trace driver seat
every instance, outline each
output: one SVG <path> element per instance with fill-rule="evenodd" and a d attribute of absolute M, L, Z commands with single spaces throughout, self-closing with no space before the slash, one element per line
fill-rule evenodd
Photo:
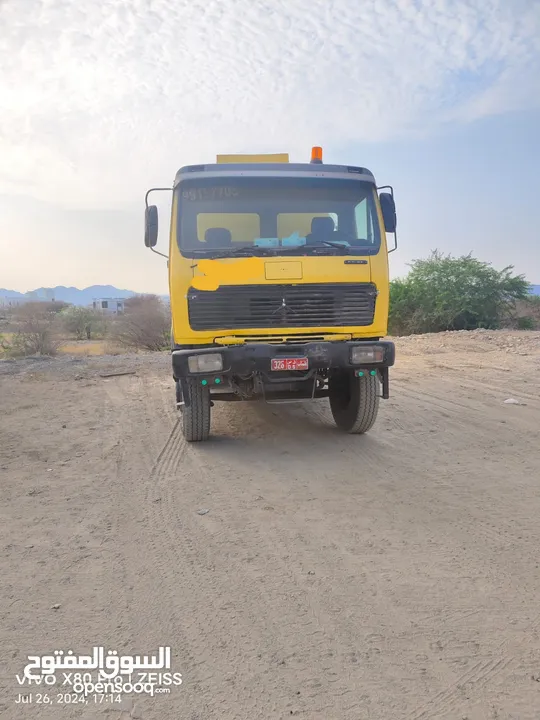
<path fill-rule="evenodd" d="M 322 240 L 331 240 L 335 230 L 334 220 L 330 217 L 316 217 L 312 219 L 311 228 L 311 233 L 306 238 L 306 244 L 319 244 Z"/>
<path fill-rule="evenodd" d="M 205 231 L 205 241 L 208 247 L 216 249 L 230 247 L 232 246 L 232 236 L 230 230 L 217 227 L 219 228 L 210 228 Z"/>

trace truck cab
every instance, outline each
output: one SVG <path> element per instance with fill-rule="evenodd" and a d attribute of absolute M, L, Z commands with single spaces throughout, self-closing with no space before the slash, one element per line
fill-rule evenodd
<path fill-rule="evenodd" d="M 381 397 L 389 397 L 389 369 L 394 363 L 394 343 L 385 340 L 388 319 L 389 283 L 387 234 L 396 234 L 396 218 L 393 191 L 379 193 L 372 173 L 364 167 L 323 164 L 321 148 L 313 148 L 311 163 L 288 163 L 288 156 L 219 156 L 216 163 L 183 167 L 177 172 L 173 187 L 168 262 L 172 326 L 171 330 L 172 372 L 185 440 L 198 442 L 209 438 L 211 409 L 215 402 L 262 400 L 269 402 L 304 401 L 327 397 L 337 426 L 347 433 L 365 433 L 374 425 Z M 158 226 L 157 207 L 149 204 L 146 196 L 145 245 L 153 250 L 157 244 Z"/>

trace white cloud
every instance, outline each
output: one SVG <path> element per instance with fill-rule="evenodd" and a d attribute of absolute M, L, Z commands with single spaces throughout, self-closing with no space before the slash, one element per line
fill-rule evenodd
<path fill-rule="evenodd" d="M 212 161 L 217 152 L 285 150 L 298 159 L 307 157 L 311 144 L 324 144 L 327 158 L 351 141 L 375 141 L 428 132 L 445 122 L 465 121 L 540 104 L 540 2 L 534 0 L 218 0 L 105 0 L 86 5 L 68 0 L 6 0 L 0 7 L 0 147 L 4 171 L 0 171 L 0 192 L 20 191 L 21 182 L 28 183 L 30 194 L 43 199 L 59 199 L 71 205 L 113 205 L 139 198 L 146 186 L 171 182 L 178 165 Z"/>

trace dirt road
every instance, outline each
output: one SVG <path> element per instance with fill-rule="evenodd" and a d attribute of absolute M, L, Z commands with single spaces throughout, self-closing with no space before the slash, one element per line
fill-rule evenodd
<path fill-rule="evenodd" d="M 398 363 L 392 375 L 391 400 L 382 403 L 377 427 L 366 437 L 348 437 L 333 428 L 325 402 L 305 406 L 223 405 L 215 408 L 212 442 L 187 447 L 177 425 L 167 356 L 101 358 L 1 364 L 0 531 L 1 535 L 0 644 L 2 651 L 0 714 L 4 719 L 49 718 L 176 720 L 282 720 L 291 716 L 308 720 L 368 720 L 441 718 L 445 720 L 539 720 L 540 708 L 540 333 L 462 333 L 398 340 Z M 172 670 L 183 674 L 183 683 L 166 694 L 113 704 L 43 705 L 32 687 L 32 704 L 16 705 L 26 658 L 62 649 L 86 654 L 95 645 L 135 654 L 155 653 L 160 645 L 172 646 Z M 107 378 L 100 376 L 124 368 L 136 374 Z M 53 703 L 67 688 L 46 688 Z"/>

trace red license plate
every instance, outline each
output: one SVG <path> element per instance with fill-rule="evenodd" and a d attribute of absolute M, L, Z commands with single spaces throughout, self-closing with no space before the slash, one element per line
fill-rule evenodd
<path fill-rule="evenodd" d="M 276 358 L 271 360 L 271 371 L 300 371 L 307 370 L 309 366 L 308 358 Z"/>

